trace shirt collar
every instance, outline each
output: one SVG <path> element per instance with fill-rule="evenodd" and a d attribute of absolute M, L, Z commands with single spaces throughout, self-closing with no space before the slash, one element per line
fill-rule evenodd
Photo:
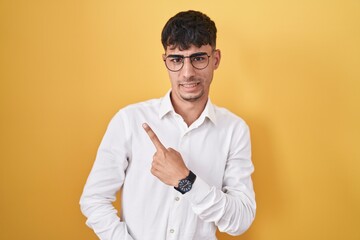
<path fill-rule="evenodd" d="M 171 112 L 174 112 L 175 114 L 175 111 L 171 102 L 170 93 L 171 95 L 171 91 L 170 89 L 167 93 L 161 100 L 159 112 L 159 117 L 160 119 L 164 117 L 166 115 Z M 200 116 L 199 118 L 205 118 L 205 117 L 209 119 L 215 124 L 216 124 L 216 120 L 215 107 L 212 103 L 210 99 L 211 98 L 209 98 L 206 105 L 204 110 Z"/>

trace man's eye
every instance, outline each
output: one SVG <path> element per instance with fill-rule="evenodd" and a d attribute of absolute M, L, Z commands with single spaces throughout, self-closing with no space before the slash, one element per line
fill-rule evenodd
<path fill-rule="evenodd" d="M 175 58 L 170 58 L 170 61 L 175 64 L 176 63 L 182 63 L 182 58 L 180 57 L 173 57 Z"/>
<path fill-rule="evenodd" d="M 203 56 L 195 56 L 197 57 L 193 57 L 192 60 L 192 61 L 199 62 L 206 60 L 205 59 L 205 57 Z"/>

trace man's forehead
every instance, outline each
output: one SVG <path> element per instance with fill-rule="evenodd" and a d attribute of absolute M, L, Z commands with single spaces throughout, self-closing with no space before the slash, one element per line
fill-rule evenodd
<path fill-rule="evenodd" d="M 190 45 L 190 47 L 188 49 L 182 50 L 178 47 L 175 47 L 171 45 L 169 46 L 167 46 L 166 53 L 167 55 L 171 54 L 188 55 L 193 54 L 191 53 L 202 52 L 207 52 L 211 51 L 212 47 L 208 44 L 206 45 L 202 45 L 201 47 L 197 47 L 194 45 Z"/>

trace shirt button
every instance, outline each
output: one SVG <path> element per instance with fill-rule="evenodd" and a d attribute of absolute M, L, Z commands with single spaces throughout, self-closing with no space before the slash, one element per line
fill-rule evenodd
<path fill-rule="evenodd" d="M 180 199 L 181 198 L 177 197 L 176 196 L 175 201 L 179 201 Z"/>
<path fill-rule="evenodd" d="M 170 229 L 170 233 L 174 233 L 175 230 L 174 229 Z"/>

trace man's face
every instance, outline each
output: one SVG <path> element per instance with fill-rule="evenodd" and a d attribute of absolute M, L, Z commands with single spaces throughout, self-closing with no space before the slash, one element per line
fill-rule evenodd
<path fill-rule="evenodd" d="M 167 47 L 165 56 L 163 55 L 164 61 L 167 56 L 172 55 L 176 56 L 180 55 L 185 56 L 190 56 L 194 54 L 203 52 L 210 56 L 209 59 L 209 63 L 207 67 L 200 70 L 195 68 L 191 63 L 190 58 L 184 58 L 184 65 L 179 71 L 175 72 L 168 70 L 169 75 L 172 87 L 172 101 L 175 101 L 178 105 L 182 102 L 193 102 L 206 101 L 208 97 L 210 85 L 212 81 L 213 75 L 214 70 L 218 68 L 220 61 L 220 51 L 218 50 L 213 51 L 212 47 L 209 45 L 204 45 L 199 48 L 192 45 L 189 49 L 183 51 L 176 48 L 171 50 L 171 47 Z M 193 58 L 194 61 L 197 60 Z"/>

